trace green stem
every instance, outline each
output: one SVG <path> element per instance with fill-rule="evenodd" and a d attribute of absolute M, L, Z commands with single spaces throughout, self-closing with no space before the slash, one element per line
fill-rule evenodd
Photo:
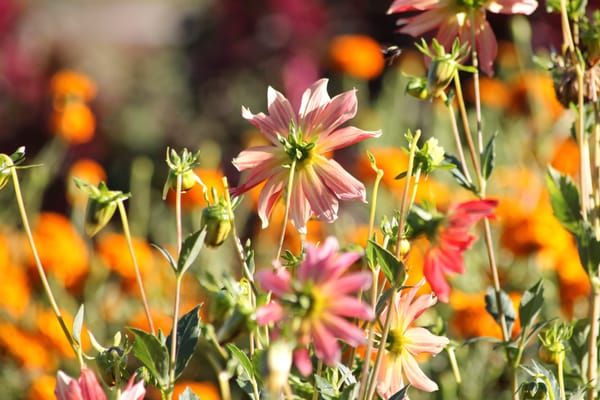
<path fill-rule="evenodd" d="M 182 246 L 183 239 L 182 228 L 182 209 L 181 205 L 182 185 L 182 175 L 178 173 L 176 184 L 176 209 L 175 207 L 176 215 L 176 232 L 177 250 L 177 254 L 179 254 L 181 250 Z"/>
<path fill-rule="evenodd" d="M 559 387 L 560 396 L 561 400 L 566 400 L 566 395 L 565 391 L 564 378 L 563 364 L 564 364 L 565 353 L 564 352 L 560 352 L 559 354 L 559 358 L 557 366 L 557 371 Z"/>
<path fill-rule="evenodd" d="M 219 385 L 221 398 L 223 400 L 231 400 L 231 392 L 229 384 L 229 376 L 226 371 L 221 369 L 218 362 L 214 360 L 213 356 L 209 354 L 207 358 L 210 364 L 211 364 L 217 375 L 217 380 Z M 256 397 L 254 398 L 258 399 L 258 393 L 255 387 L 254 379 L 251 379 L 253 386 L 253 390 Z"/>
<path fill-rule="evenodd" d="M 290 171 L 288 183 L 286 191 L 285 206 L 284 217 L 283 221 L 281 234 L 280 238 L 277 252 L 275 260 L 279 260 L 283 246 L 289 214 L 291 197 L 295 172 L 296 164 L 296 160 L 294 159 L 290 167 Z"/>
<path fill-rule="evenodd" d="M 122 223 L 123 231 L 127 242 L 128 248 L 134 268 L 136 279 L 138 285 L 143 306 L 150 329 L 151 333 L 155 335 L 155 330 L 144 288 L 142 277 L 133 245 L 126 211 L 122 200 L 118 200 L 117 203 Z"/>
<path fill-rule="evenodd" d="M 476 44 L 476 33 L 474 27 L 476 22 L 475 19 L 474 10 L 471 8 L 469 12 L 471 40 L 472 45 L 471 48 L 471 54 L 472 64 L 475 70 L 473 76 L 475 99 L 476 120 L 478 149 L 480 154 L 483 153 L 482 124 L 481 109 L 480 87 L 479 80 L 479 71 L 478 56 Z"/>
<path fill-rule="evenodd" d="M 169 389 L 172 391 L 175 384 L 175 375 L 177 355 L 176 353 L 177 349 L 177 339 L 178 323 L 180 308 L 180 303 L 181 285 L 183 274 L 178 273 L 176 277 L 176 283 L 175 298 L 173 310 L 173 319 L 171 335 L 170 363 L 169 368 Z"/>
<path fill-rule="evenodd" d="M 448 113 L 451 120 L 453 135 L 460 161 L 462 165 L 462 171 L 467 179 L 467 181 L 471 183 L 472 181 L 470 174 L 468 170 L 461 141 L 457 123 L 455 113 L 452 106 L 444 92 L 442 92 L 443 96 L 443 101 L 445 102 Z"/>
<path fill-rule="evenodd" d="M 318 400 L 319 397 L 319 393 L 317 389 L 317 381 L 316 378 L 313 387 L 313 393 L 312 400 Z M 321 360 L 319 358 L 317 366 L 316 376 L 320 377 L 322 376 L 323 364 Z"/>
<path fill-rule="evenodd" d="M 15 195 L 22 222 L 34 259 L 37 271 L 46 295 L 53 311 L 63 332 L 75 354 L 81 367 L 83 366 L 83 359 L 79 344 L 74 339 L 63 317 L 49 283 L 38 252 L 29 223 L 25 207 L 16 169 L 11 158 L 4 154 L 0 154 L 0 157 L 4 159 L 11 172 Z"/>

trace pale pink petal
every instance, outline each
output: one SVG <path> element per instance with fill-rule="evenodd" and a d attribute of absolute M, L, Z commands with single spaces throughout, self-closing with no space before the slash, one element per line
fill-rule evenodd
<path fill-rule="evenodd" d="M 497 43 L 495 35 L 484 15 L 481 23 L 477 30 L 477 37 L 476 37 L 478 57 L 481 70 L 489 76 L 494 74 L 493 64 L 497 54 Z"/>
<path fill-rule="evenodd" d="M 314 275 L 314 281 L 318 283 L 330 282 L 331 283 L 348 269 L 355 262 L 361 257 L 360 253 L 354 252 L 344 252 L 335 257 L 331 257 L 325 262 L 320 265 Z"/>
<path fill-rule="evenodd" d="M 266 179 L 268 179 L 277 174 L 282 174 L 289 171 L 280 166 L 279 163 L 274 160 L 262 164 L 253 169 L 250 173 L 246 178 L 243 184 L 231 190 L 233 196 L 237 196 L 242 194 L 251 189 Z"/>
<path fill-rule="evenodd" d="M 282 171 L 282 172 L 269 178 L 262 189 L 258 201 L 258 214 L 262 222 L 262 227 L 263 229 L 267 227 L 269 223 L 269 218 L 274 206 L 279 198 L 280 198 L 287 180 L 286 171 Z"/>
<path fill-rule="evenodd" d="M 341 358 L 341 349 L 336 339 L 326 327 L 322 323 L 321 321 L 314 321 L 312 325 L 312 337 L 316 356 L 324 362 L 328 366 L 334 366 Z"/>
<path fill-rule="evenodd" d="M 128 382 L 127 386 L 124 389 L 119 398 L 119 400 L 143 400 L 146 393 L 146 390 L 144 386 L 144 380 L 142 379 L 135 384 L 135 375 L 133 375 Z"/>
<path fill-rule="evenodd" d="M 248 169 L 255 168 L 263 164 L 273 161 L 277 153 L 283 153 L 282 149 L 271 146 L 257 146 L 244 150 L 238 154 L 238 156 L 231 161 L 238 171 L 243 171 Z M 281 164 L 278 161 L 277 164 Z"/>
<path fill-rule="evenodd" d="M 340 295 L 368 289 L 372 283 L 372 276 L 370 272 L 362 271 L 364 272 L 357 272 L 338 277 L 334 274 L 329 281 L 322 285 L 323 290 Z M 344 253 L 347 254 L 354 254 L 352 253 Z M 352 264 L 345 264 L 349 266 Z"/>
<path fill-rule="evenodd" d="M 371 320 L 374 315 L 373 310 L 367 304 L 356 298 L 344 296 L 346 297 L 332 298 L 328 304 L 328 310 L 333 314 L 340 316 L 363 319 L 364 320 Z"/>
<path fill-rule="evenodd" d="M 93 371 L 90 369 L 84 366 L 81 371 L 81 375 L 79 379 L 79 385 L 81 389 L 82 400 L 105 400 L 106 396 Z"/>
<path fill-rule="evenodd" d="M 415 17 L 406 19 L 401 19 L 397 21 L 397 25 L 407 24 L 399 30 L 399 32 L 408 34 L 415 37 L 432 30 L 441 25 L 444 20 L 448 18 L 448 10 L 441 8 L 427 11 Z"/>
<path fill-rule="evenodd" d="M 410 351 L 413 355 L 417 355 L 423 353 L 436 354 L 440 353 L 449 342 L 449 339 L 445 337 L 432 334 L 429 330 L 421 327 L 414 327 L 405 331 L 404 336 L 407 339 L 405 345 L 407 350 Z"/>
<path fill-rule="evenodd" d="M 271 291 L 275 296 L 280 297 L 292 292 L 290 282 L 291 278 L 287 269 L 283 268 L 280 268 L 274 271 L 270 270 L 264 270 L 258 271 L 255 275 L 256 280 L 265 291 Z"/>
<path fill-rule="evenodd" d="M 355 116 L 357 111 L 357 103 L 356 90 L 351 90 L 342 93 L 334 97 L 330 102 L 320 109 L 316 109 L 310 112 L 303 121 L 302 128 L 306 138 L 309 140 L 316 136 L 320 138 L 329 134 L 342 124 Z"/>
<path fill-rule="evenodd" d="M 294 364 L 299 371 L 303 376 L 307 376 L 312 373 L 312 363 L 310 359 L 308 349 L 304 348 L 301 348 L 294 350 L 293 354 Z"/>
<path fill-rule="evenodd" d="M 290 197 L 289 212 L 291 221 L 296 228 L 301 233 L 306 233 L 306 224 L 311 215 L 311 207 L 302 188 L 302 185 L 296 184 L 292 184 L 292 192 Z"/>
<path fill-rule="evenodd" d="M 256 321 L 258 324 L 263 326 L 280 321 L 284 316 L 285 312 L 282 306 L 278 303 L 274 302 L 271 302 L 257 309 L 256 314 Z"/>
<path fill-rule="evenodd" d="M 379 375 L 377 390 L 378 394 L 385 400 L 387 400 L 399 391 L 405 386 L 402 371 L 402 360 L 398 357 L 391 357 L 388 355 L 384 355 Z"/>
<path fill-rule="evenodd" d="M 360 200 L 364 202 L 366 201 L 366 195 L 364 185 L 350 174 L 338 163 L 334 160 L 329 160 L 322 158 L 316 162 L 315 162 L 313 166 L 316 172 L 328 188 L 341 200 Z"/>
<path fill-rule="evenodd" d="M 286 137 L 289 131 L 289 127 L 286 128 L 284 132 L 280 126 L 275 125 L 276 122 L 269 116 L 263 113 L 253 114 L 247 107 L 242 107 L 242 117 L 246 119 L 251 123 L 274 145 L 279 147 L 278 135 Z"/>
<path fill-rule="evenodd" d="M 323 322 L 326 328 L 334 337 L 338 338 L 354 347 L 364 344 L 366 340 L 365 333 L 362 329 L 342 318 L 332 315 L 328 315 Z"/>
<path fill-rule="evenodd" d="M 388 9 L 387 14 L 409 11 L 419 10 L 423 10 L 431 8 L 441 2 L 438 0 L 395 0 Z"/>
<path fill-rule="evenodd" d="M 402 354 L 402 361 L 403 371 L 411 385 L 421 390 L 425 391 L 430 392 L 438 390 L 438 385 L 424 374 L 420 368 L 414 357 L 407 352 Z"/>
<path fill-rule="evenodd" d="M 55 393 L 57 400 L 69 400 L 82 399 L 82 395 L 81 390 L 77 381 L 63 372 L 59 370 L 57 374 Z"/>
<path fill-rule="evenodd" d="M 330 99 L 330 97 L 327 91 L 327 87 L 328 79 L 320 79 L 308 88 L 303 94 L 298 114 L 300 118 L 300 123 L 303 130 L 307 128 L 307 126 L 311 126 L 318 122 L 314 121 L 319 117 L 321 109 L 326 106 Z"/>
<path fill-rule="evenodd" d="M 524 14 L 528 15 L 534 12 L 538 6 L 538 2 L 534 0 L 494 0 L 486 2 L 485 7 L 490 11 L 494 13 L 513 14 Z"/>
<path fill-rule="evenodd" d="M 306 253 L 304 262 L 298 267 L 298 277 L 301 282 L 306 282 L 310 281 L 315 282 L 323 282 L 323 276 L 327 276 L 327 272 L 330 268 L 330 265 L 335 258 L 335 254 L 338 250 L 339 246 L 336 238 L 331 236 L 330 236 L 318 247 L 310 243 L 305 244 L 305 251 Z"/>
<path fill-rule="evenodd" d="M 291 105 L 291 104 L 285 96 L 271 87 L 269 86 L 267 95 L 269 116 L 272 120 L 273 126 L 275 127 L 275 131 L 284 137 L 288 137 L 291 122 L 297 125 L 296 115 Z"/>
<path fill-rule="evenodd" d="M 423 273 L 427 281 L 438 298 L 442 302 L 447 303 L 449 299 L 450 287 L 446 280 L 442 271 L 444 267 L 440 265 L 440 261 L 437 256 L 434 249 L 429 249 L 425 255 Z"/>
<path fill-rule="evenodd" d="M 413 301 L 412 301 L 403 314 L 403 324 L 402 329 L 404 330 L 408 328 L 408 325 L 412 324 L 423 312 L 437 303 L 437 298 L 432 294 L 425 294 L 418 297 Z"/>
<path fill-rule="evenodd" d="M 364 140 L 371 138 L 379 137 L 382 133 L 380 130 L 376 131 L 366 131 L 351 126 L 336 130 L 328 135 L 320 138 L 317 143 L 320 152 L 324 153 L 349 146 Z"/>
<path fill-rule="evenodd" d="M 337 217 L 339 205 L 338 199 L 336 197 L 321 181 L 311 166 L 306 166 L 301 174 L 298 174 L 299 185 L 300 184 L 313 212 L 318 219 L 327 222 L 333 222 Z"/>

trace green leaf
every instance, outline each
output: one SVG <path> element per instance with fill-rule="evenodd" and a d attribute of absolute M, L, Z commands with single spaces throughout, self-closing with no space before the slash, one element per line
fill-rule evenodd
<path fill-rule="evenodd" d="M 391 253 L 372 240 L 369 239 L 366 250 L 368 264 L 372 269 L 379 265 L 384 273 L 384 275 L 390 284 L 395 287 L 398 284 L 403 283 L 405 272 L 404 264 Z"/>
<path fill-rule="evenodd" d="M 133 345 L 133 352 L 135 356 L 147 369 L 151 376 L 157 383 L 161 389 L 166 389 L 169 385 L 169 353 L 167 348 L 157 337 L 146 332 L 140 329 L 130 327 L 129 330 L 136 336 Z"/>
<path fill-rule="evenodd" d="M 251 361 L 246 354 L 233 343 L 229 343 L 225 345 L 233 357 L 237 360 L 242 367 L 245 372 L 250 378 L 250 379 L 254 379 L 255 373 L 253 365 Z"/>
<path fill-rule="evenodd" d="M 543 298 L 544 290 L 542 280 L 540 280 L 529 289 L 525 291 L 519 305 L 519 317 L 523 332 L 528 331 L 534 322 L 540 312 L 544 302 L 544 296 Z"/>
<path fill-rule="evenodd" d="M 187 388 L 179 395 L 178 400 L 201 400 L 200 397 L 199 397 L 194 393 L 192 391 L 189 387 L 185 387 Z"/>
<path fill-rule="evenodd" d="M 494 133 L 486 145 L 483 152 L 480 156 L 480 162 L 482 171 L 482 175 L 485 180 L 489 178 L 492 172 L 494 166 L 495 160 L 495 139 L 498 133 Z"/>
<path fill-rule="evenodd" d="M 200 336 L 200 321 L 198 313 L 201 305 L 199 305 L 186 314 L 178 321 L 177 332 L 176 362 L 175 369 L 175 378 L 177 379 L 183 372 L 193 355 Z M 166 342 L 166 346 L 170 354 L 172 335 L 172 331 L 167 338 Z"/>
<path fill-rule="evenodd" d="M 548 167 L 547 179 L 547 184 L 550 195 L 550 198 L 554 214 L 561 224 L 570 232 L 576 236 L 581 234 L 582 226 L 581 228 L 582 219 L 580 211 L 580 200 L 579 193 L 577 188 L 569 176 L 561 174 L 551 167 Z"/>
<path fill-rule="evenodd" d="M 500 301 L 506 324 L 509 335 L 512 330 L 513 325 L 515 321 L 516 317 L 515 311 L 511 300 L 509 296 L 502 289 L 500 292 Z M 500 316 L 498 304 L 497 304 L 495 291 L 493 287 L 488 287 L 485 297 L 486 309 L 491 316 L 495 319 L 500 327 Z"/>
<path fill-rule="evenodd" d="M 463 172 L 464 168 L 461 162 L 454 156 L 446 153 L 444 156 L 444 162 L 449 165 L 454 166 L 454 168 L 450 170 L 451 174 L 459 184 L 459 185 L 468 190 L 476 194 L 477 189 L 469 180 Z"/>
<path fill-rule="evenodd" d="M 596 238 L 592 226 L 588 223 L 582 223 L 581 235 L 576 235 L 576 239 L 579 256 L 582 265 L 587 272 L 589 276 L 597 276 L 600 263 L 600 243 Z"/>
<path fill-rule="evenodd" d="M 411 386 L 409 385 L 407 385 L 404 387 L 399 391 L 390 397 L 389 400 L 401 400 L 405 398 L 409 387 Z"/>
<path fill-rule="evenodd" d="M 158 244 L 150 243 L 150 245 L 159 251 L 165 258 L 174 271 L 177 271 L 177 264 L 173 258 L 167 250 Z"/>
<path fill-rule="evenodd" d="M 74 318 L 72 326 L 72 334 L 73 338 L 77 344 L 81 345 L 81 332 L 83 324 L 84 314 L 84 306 L 85 305 L 81 304 Z"/>
<path fill-rule="evenodd" d="M 196 259 L 200 252 L 204 244 L 204 239 L 206 235 L 206 229 L 202 229 L 189 235 L 183 242 L 177 265 L 177 272 L 179 276 L 185 273 Z"/>
<path fill-rule="evenodd" d="M 314 375 L 316 387 L 320 395 L 327 399 L 333 399 L 337 398 L 338 393 L 333 385 L 327 380 L 319 375 Z"/>

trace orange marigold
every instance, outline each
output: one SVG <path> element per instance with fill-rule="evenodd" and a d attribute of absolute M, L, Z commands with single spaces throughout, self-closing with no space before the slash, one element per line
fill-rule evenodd
<path fill-rule="evenodd" d="M 339 35 L 332 40 L 329 47 L 329 55 L 333 67 L 353 77 L 361 79 L 372 79 L 380 75 L 383 70 L 385 64 L 381 48 L 377 41 L 366 35 Z"/>
<path fill-rule="evenodd" d="M 33 235 L 42 264 L 47 272 L 52 275 L 70 289 L 74 288 L 83 281 L 89 271 L 89 256 L 86 244 L 68 219 L 63 215 L 53 212 L 41 212 L 38 218 Z M 35 267 L 33 256 L 30 251 L 29 264 L 33 271 Z"/>
<path fill-rule="evenodd" d="M 110 269 L 122 277 L 127 285 L 136 285 L 136 278 L 134 266 L 129 250 L 126 238 L 123 234 L 113 233 L 106 233 L 99 238 L 96 246 L 98 254 Z M 141 275 L 150 270 L 153 262 L 153 253 L 148 243 L 144 240 L 132 238 L 132 243 Z"/>
<path fill-rule="evenodd" d="M 72 70 L 62 70 L 53 75 L 50 82 L 50 88 L 54 97 L 60 99 L 64 99 L 70 97 L 76 97 L 84 101 L 90 101 L 96 96 L 96 85 L 90 78 L 83 74 Z"/>
<path fill-rule="evenodd" d="M 48 347 L 56 351 L 62 357 L 75 358 L 75 354 L 64 333 L 53 311 L 47 308 L 39 308 L 35 315 L 35 324 L 39 333 L 40 337 L 42 343 L 46 343 Z M 67 326 L 70 327 L 73 325 L 73 315 L 61 309 L 61 314 Z M 81 336 L 83 351 L 89 349 L 89 342 L 86 334 L 82 333 L 87 331 L 84 325 Z"/>
<path fill-rule="evenodd" d="M 31 384 L 27 393 L 26 400 L 55 400 L 56 398 L 55 392 L 56 382 L 56 375 L 45 374 L 44 375 L 36 377 Z"/>
<path fill-rule="evenodd" d="M 26 370 L 34 370 L 53 371 L 56 367 L 57 360 L 51 356 L 46 346 L 34 335 L 19 329 L 12 324 L 6 323 L 0 323 L 0 332 L 3 332 L 0 336 L 0 353 L 5 353 L 13 359 Z"/>
<path fill-rule="evenodd" d="M 549 73 L 544 73 L 531 71 L 527 71 L 519 75 L 519 76 L 513 84 L 513 90 L 510 111 L 517 113 L 529 114 L 537 110 L 541 110 L 553 120 L 558 119 L 564 111 L 564 108 L 558 100 L 555 92 L 553 80 Z"/>
<path fill-rule="evenodd" d="M 31 294 L 31 286 L 25 270 L 20 265 L 16 265 L 11 262 L 4 264 L 0 260 L 0 275 L 6 277 L 10 277 L 10 279 L 0 279 L 0 293 L 3 293 L 0 297 L 0 308 L 7 312 L 10 316 L 16 319 L 23 317 L 29 305 Z"/>
<path fill-rule="evenodd" d="M 504 110 L 510 106 L 512 99 L 512 95 L 511 88 L 503 81 L 497 78 L 481 76 L 479 81 L 480 89 L 480 98 L 481 104 L 492 108 L 496 108 Z M 474 103 L 475 100 L 474 84 L 471 82 L 465 85 L 465 98 L 469 101 Z"/>
<path fill-rule="evenodd" d="M 94 135 L 96 124 L 94 115 L 87 105 L 78 101 L 71 101 L 66 103 L 61 109 L 53 113 L 50 122 L 50 127 L 53 133 L 61 138 L 67 143 L 73 145 L 85 143 L 91 140 Z"/>
<path fill-rule="evenodd" d="M 555 146 L 551 160 L 552 167 L 565 174 L 575 176 L 579 169 L 580 157 L 579 148 L 575 140 L 569 136 L 559 141 Z"/>

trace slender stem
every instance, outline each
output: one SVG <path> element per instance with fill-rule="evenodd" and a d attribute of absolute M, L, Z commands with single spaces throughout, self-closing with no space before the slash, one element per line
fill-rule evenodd
<path fill-rule="evenodd" d="M 169 387 L 171 391 L 175 384 L 175 378 L 177 342 L 178 323 L 180 308 L 180 303 L 181 285 L 183 274 L 177 274 L 176 279 L 176 285 L 175 298 L 173 312 L 173 319 L 171 335 L 170 363 L 169 372 Z"/>
<path fill-rule="evenodd" d="M 182 228 L 182 208 L 181 204 L 182 188 L 182 175 L 178 173 L 176 184 L 176 209 L 175 207 L 176 215 L 176 230 L 177 250 L 177 254 L 179 254 L 181 250 L 182 246 L 183 239 Z"/>
<path fill-rule="evenodd" d="M 316 376 L 320 377 L 322 376 L 323 364 L 321 360 L 319 359 L 317 366 Z M 313 388 L 313 393 L 312 400 L 318 400 L 319 396 L 319 393 L 317 389 L 317 382 L 315 378 L 315 382 Z"/>
<path fill-rule="evenodd" d="M 463 381 L 462 380 L 460 372 L 456 358 L 455 349 L 453 346 L 447 346 L 446 349 L 453 373 L 456 382 L 459 384 Z"/>
<path fill-rule="evenodd" d="M 65 336 L 78 359 L 80 366 L 83 366 L 83 360 L 79 345 L 75 340 L 70 332 L 59 308 L 49 283 L 38 252 L 29 223 L 25 207 L 16 169 L 11 158 L 4 154 L 0 154 L 0 157 L 4 159 L 10 169 L 14 188 L 15 195 L 22 222 L 34 259 L 37 271 L 46 295 L 53 311 Z"/>
<path fill-rule="evenodd" d="M 147 299 L 139 266 L 137 260 L 133 245 L 127 216 L 124 205 L 122 200 L 118 200 L 117 203 L 122 223 L 123 231 L 127 242 L 128 248 L 133 264 L 137 282 L 140 292 L 142 302 L 151 333 L 155 335 L 155 330 Z"/>
<path fill-rule="evenodd" d="M 479 69 L 478 56 L 476 44 L 476 33 L 474 28 L 475 24 L 475 19 L 474 10 L 470 9 L 469 15 L 471 30 L 470 28 L 472 46 L 471 47 L 471 54 L 472 64 L 475 70 L 473 74 L 474 89 L 475 95 L 476 124 L 477 128 L 477 136 L 478 148 L 480 155 L 483 151 L 482 127 L 481 106 L 480 88 L 479 79 Z"/>
<path fill-rule="evenodd" d="M 398 290 L 393 290 L 390 297 L 388 305 L 388 311 L 385 320 L 381 336 L 380 347 L 380 351 L 378 352 L 368 385 L 366 399 L 372 399 L 375 394 L 377 379 L 385 351 L 385 347 L 391 326 L 392 316 L 391 305 L 393 305 L 398 294 Z M 405 222 L 406 207 L 410 184 L 413 171 L 415 154 L 417 149 L 417 144 L 422 131 L 417 130 L 410 144 L 410 151 L 407 169 L 406 182 L 403 192 L 400 205 L 400 217 L 398 233 L 398 239 L 396 245 L 396 257 L 400 258 L 402 234 Z"/>
<path fill-rule="evenodd" d="M 226 371 L 221 368 L 219 364 L 210 353 L 207 357 L 209 362 L 212 366 L 217 375 L 217 380 L 219 384 L 220 394 L 222 400 L 231 400 L 231 392 L 229 382 L 229 375 Z M 256 398 L 258 398 L 258 394 L 256 390 L 254 391 Z M 253 378 L 251 382 L 254 382 Z"/>
<path fill-rule="evenodd" d="M 460 161 L 462 165 L 462 171 L 466 178 L 468 182 L 472 182 L 467 166 L 461 141 L 455 114 L 452 105 L 448 100 L 446 93 L 442 92 L 443 96 L 443 100 L 446 104 L 446 108 L 448 111 L 449 116 L 451 120 L 453 135 Z"/>
<path fill-rule="evenodd" d="M 289 214 L 291 197 L 296 166 L 296 160 L 294 159 L 290 167 L 290 171 L 288 183 L 286 191 L 285 206 L 284 216 L 281 233 L 278 248 L 275 260 L 279 260 L 283 246 L 287 225 Z"/>
<path fill-rule="evenodd" d="M 559 353 L 559 357 L 557 367 L 557 371 L 559 387 L 560 397 L 561 400 L 566 400 L 565 386 L 564 381 L 563 363 L 564 364 L 565 355 L 564 351 Z"/>

